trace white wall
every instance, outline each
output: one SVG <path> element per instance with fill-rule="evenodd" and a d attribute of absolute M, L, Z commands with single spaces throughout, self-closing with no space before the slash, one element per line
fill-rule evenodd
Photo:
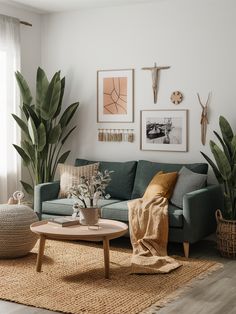
<path fill-rule="evenodd" d="M 235 0 L 166 0 L 152 3 L 116 7 L 85 10 L 69 13 L 47 15 L 43 18 L 42 41 L 42 64 L 45 70 L 51 74 L 60 68 L 67 79 L 65 100 L 67 105 L 79 99 L 81 104 L 78 117 L 74 121 L 79 127 L 68 146 L 72 151 L 70 158 L 71 163 L 76 157 L 103 160 L 121 160 L 144 159 L 165 162 L 194 162 L 203 161 L 199 151 L 209 152 L 208 148 L 201 145 L 200 138 L 200 119 L 201 109 L 195 93 L 199 92 L 204 101 L 209 91 L 213 92 L 209 117 L 210 123 L 208 131 L 207 140 L 212 139 L 212 130 L 218 128 L 218 115 L 225 115 L 234 126 L 236 125 L 235 104 L 236 43 L 235 38 L 236 21 L 235 17 L 236 5 Z M 122 68 L 135 68 L 135 122 L 131 124 L 96 124 L 96 70 L 101 69 L 119 69 Z M 189 151 L 185 153 L 140 151 L 140 109 L 175 109 L 189 109 Z M 97 127 L 125 127 L 134 128 L 136 133 L 136 139 L 133 144 L 125 143 L 102 143 L 97 141 Z M 151 66 L 155 61 L 160 65 L 170 65 L 172 69 L 162 71 L 161 76 L 158 104 L 154 105 L 152 96 L 150 72 L 140 70 L 144 66 Z M 181 105 L 175 106 L 170 101 L 170 93 L 175 90 L 181 90 L 184 94 L 185 98 Z"/>

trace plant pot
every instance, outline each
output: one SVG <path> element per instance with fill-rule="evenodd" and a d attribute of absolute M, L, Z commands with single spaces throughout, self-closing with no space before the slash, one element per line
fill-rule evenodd
<path fill-rule="evenodd" d="M 217 248 L 222 256 L 224 257 L 231 258 L 236 258 L 236 220 L 227 220 L 223 219 L 221 211 L 218 209 L 216 212 L 217 229 L 216 233 L 217 237 Z"/>
<path fill-rule="evenodd" d="M 80 215 L 79 213 L 80 219 L 80 224 L 85 225 L 92 226 L 98 224 L 99 216 L 99 208 L 95 207 L 91 207 L 89 208 L 81 208 L 79 209 Z"/>

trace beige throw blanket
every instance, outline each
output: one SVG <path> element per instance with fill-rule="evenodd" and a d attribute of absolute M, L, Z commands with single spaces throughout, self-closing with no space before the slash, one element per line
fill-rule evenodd
<path fill-rule="evenodd" d="M 138 199 L 128 202 L 130 231 L 131 237 L 131 241 L 133 248 L 133 255 L 131 261 L 133 273 L 167 273 L 181 266 L 176 260 L 168 256 L 167 255 L 168 229 L 168 199 L 161 196 L 156 196 L 152 199 L 147 201 L 146 199 Z"/>

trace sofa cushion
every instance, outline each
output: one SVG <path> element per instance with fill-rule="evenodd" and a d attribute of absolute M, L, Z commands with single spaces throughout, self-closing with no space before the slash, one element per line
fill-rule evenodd
<path fill-rule="evenodd" d="M 138 198 L 142 197 L 149 183 L 156 173 L 160 171 L 169 172 L 173 172 L 178 171 L 184 166 L 192 171 L 196 173 L 205 174 L 207 174 L 208 168 L 208 164 L 204 163 L 182 164 L 160 163 L 153 162 L 142 160 L 141 159 L 138 163 L 136 173 L 132 195 L 132 199 Z"/>
<path fill-rule="evenodd" d="M 183 199 L 184 195 L 190 192 L 200 189 L 205 186 L 206 178 L 207 180 L 207 175 L 203 174 L 195 173 L 183 166 L 179 172 L 179 174 L 178 179 L 174 189 L 173 194 L 171 198 L 171 203 L 178 207 L 183 208 Z"/>
<path fill-rule="evenodd" d="M 126 222 L 128 222 L 128 208 L 127 201 L 122 201 L 124 202 L 120 202 L 107 205 L 102 207 L 101 210 L 101 218 L 108 219 L 118 220 Z M 169 218 L 169 226 L 172 227 L 176 227 L 180 228 L 183 227 L 183 210 L 178 208 L 171 204 L 170 203 L 168 208 Z"/>
<path fill-rule="evenodd" d="M 74 203 L 74 199 L 68 198 L 64 198 L 60 199 L 56 199 L 42 202 L 42 213 L 52 214 L 61 215 L 72 215 L 73 211 L 72 207 Z"/>
<path fill-rule="evenodd" d="M 64 198 L 62 199 L 56 199 L 48 201 L 44 201 L 42 204 L 42 212 L 43 214 L 60 215 L 66 216 L 68 215 L 72 215 L 73 211 L 73 209 L 72 208 L 75 201 L 75 199 L 69 198 Z M 118 202 L 120 202 L 120 200 L 110 199 L 102 199 L 98 201 L 98 207 L 101 207 L 110 204 Z"/>
<path fill-rule="evenodd" d="M 108 219 L 118 220 L 126 222 L 128 222 L 128 210 L 127 201 L 123 201 L 118 203 L 112 204 L 110 204 L 101 208 L 101 218 Z"/>
<path fill-rule="evenodd" d="M 111 171 L 115 171 L 111 175 L 111 181 L 105 191 L 112 196 L 111 197 L 115 199 L 128 200 L 131 198 L 136 170 L 137 163 L 136 161 L 122 162 L 111 162 L 99 161 L 99 170 L 102 171 L 107 170 Z M 90 164 L 97 161 L 91 161 L 84 159 L 76 159 L 75 166 L 82 166 Z"/>

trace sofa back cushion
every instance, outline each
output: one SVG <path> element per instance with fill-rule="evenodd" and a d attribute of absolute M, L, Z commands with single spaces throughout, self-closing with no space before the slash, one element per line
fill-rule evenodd
<path fill-rule="evenodd" d="M 137 163 L 136 161 L 120 162 L 115 162 L 99 161 L 99 171 L 109 170 L 110 171 L 115 171 L 111 175 L 111 181 L 106 189 L 106 192 L 111 195 L 111 199 L 112 198 L 123 200 L 127 200 L 131 199 L 136 170 Z M 92 161 L 84 159 L 76 159 L 75 166 L 82 166 L 97 162 L 98 161 Z"/>
<path fill-rule="evenodd" d="M 208 164 L 204 163 L 182 164 L 161 163 L 153 162 L 143 160 L 139 160 L 138 163 L 136 173 L 132 195 L 132 199 L 138 198 L 142 197 L 148 185 L 156 173 L 160 171 L 169 172 L 179 172 L 180 169 L 184 166 L 192 171 L 196 173 L 205 174 L 207 174 L 208 168 Z"/>

